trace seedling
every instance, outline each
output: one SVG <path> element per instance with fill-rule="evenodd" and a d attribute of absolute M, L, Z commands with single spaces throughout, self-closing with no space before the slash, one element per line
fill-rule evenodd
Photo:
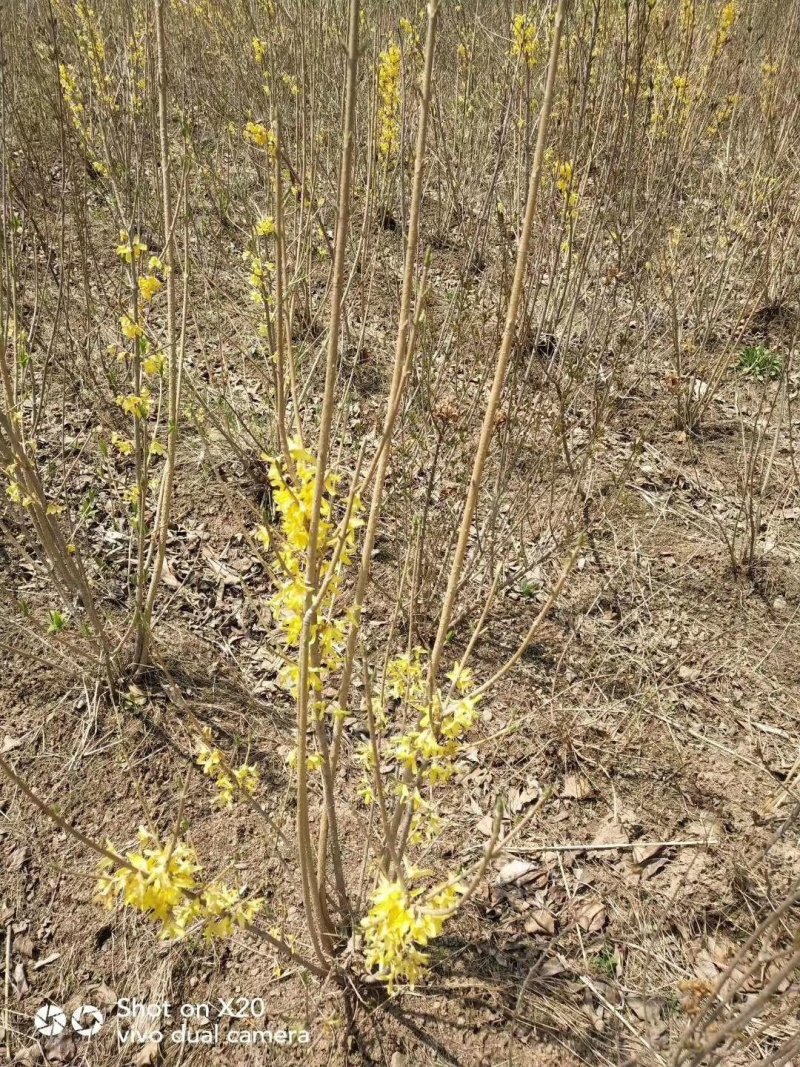
<path fill-rule="evenodd" d="M 68 621 L 68 617 L 57 609 L 53 609 L 48 612 L 49 618 L 49 622 L 47 632 L 53 634 L 61 632 L 66 626 Z"/>
<path fill-rule="evenodd" d="M 776 379 L 780 377 L 782 372 L 782 361 L 779 355 L 762 345 L 752 345 L 746 347 L 741 354 L 739 360 L 739 368 L 741 372 L 763 381 Z"/>

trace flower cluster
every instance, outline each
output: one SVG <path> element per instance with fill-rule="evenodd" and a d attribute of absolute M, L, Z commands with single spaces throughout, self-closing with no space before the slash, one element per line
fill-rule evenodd
<path fill-rule="evenodd" d="M 566 161 L 557 164 L 555 168 L 556 186 L 565 206 L 568 217 L 572 219 L 576 219 L 580 196 L 574 188 L 574 167 L 572 162 Z"/>
<path fill-rule="evenodd" d="M 70 114 L 73 125 L 79 134 L 84 135 L 84 107 L 82 93 L 78 85 L 74 67 L 63 63 L 59 65 L 59 79 L 65 103 Z"/>
<path fill-rule="evenodd" d="M 93 96 L 103 101 L 107 108 L 114 110 L 116 106 L 112 89 L 113 81 L 106 68 L 106 46 L 96 12 L 83 0 L 77 0 L 74 8 L 76 19 L 76 30 L 80 51 L 88 65 Z"/>
<path fill-rule="evenodd" d="M 467 694 L 473 684 L 471 670 L 457 664 L 447 677 L 450 682 L 450 693 L 444 693 L 438 688 L 430 695 L 425 681 L 424 650 L 417 648 L 410 654 L 403 654 L 388 662 L 385 679 L 387 694 L 411 710 L 415 722 L 411 730 L 391 734 L 387 740 L 387 753 L 417 782 L 432 786 L 448 781 L 454 772 L 454 761 L 460 751 L 462 741 L 477 720 L 479 698 Z M 388 721 L 387 712 L 383 708 L 377 721 Z"/>
<path fill-rule="evenodd" d="M 279 516 L 281 541 L 276 554 L 282 573 L 277 590 L 270 601 L 271 610 L 289 648 L 299 647 L 307 603 L 308 590 L 305 578 L 307 556 L 311 541 L 311 520 L 316 487 L 316 459 L 297 438 L 289 440 L 292 471 L 285 470 L 277 460 L 267 457 L 274 503 Z M 340 477 L 328 472 L 322 494 L 316 548 L 320 588 L 326 588 L 309 636 L 317 661 L 311 672 L 311 685 L 315 692 L 320 692 L 327 677 L 340 666 L 349 618 L 347 613 L 337 614 L 335 610 L 343 570 L 351 564 L 356 545 L 357 532 L 363 522 L 360 516 L 363 506 L 357 494 L 353 500 L 346 529 L 338 530 L 334 520 L 334 507 Z M 291 662 L 282 669 L 279 681 L 287 689 L 296 695 L 300 668 Z M 271 541 L 265 526 L 258 530 L 259 539 L 267 548 Z"/>
<path fill-rule="evenodd" d="M 210 744 L 211 732 L 207 727 L 202 730 L 202 736 L 198 739 L 195 752 L 195 760 L 205 774 L 215 782 L 218 792 L 215 802 L 219 807 L 226 808 L 232 806 L 238 789 L 249 795 L 253 795 L 258 787 L 260 779 L 258 769 L 253 765 L 243 764 L 237 768 L 230 768 L 230 774 L 224 765 L 222 753 Z"/>
<path fill-rule="evenodd" d="M 412 987 L 424 974 L 429 958 L 424 949 L 435 938 L 441 934 L 445 921 L 457 907 L 463 890 L 459 885 L 448 886 L 428 896 L 426 901 L 420 900 L 424 890 L 418 889 L 410 893 L 399 880 L 392 881 L 381 875 L 377 888 L 372 895 L 370 909 L 360 922 L 364 933 L 365 963 L 391 988 L 399 980 L 408 982 Z"/>
<path fill-rule="evenodd" d="M 33 499 L 24 489 L 18 480 L 17 475 L 17 462 L 13 462 L 5 468 L 5 472 L 8 482 L 6 486 L 6 495 L 11 502 L 19 505 L 26 509 L 31 507 L 33 503 Z"/>
<path fill-rule="evenodd" d="M 131 236 L 128 231 L 123 229 L 119 235 L 119 243 L 116 247 L 116 253 L 128 266 L 130 276 L 131 286 L 138 290 L 139 302 L 142 306 L 149 304 L 163 287 L 162 277 L 167 273 L 167 269 L 159 257 L 153 254 L 149 258 L 146 269 L 142 262 L 149 248 L 137 235 Z M 142 350 L 147 354 L 151 351 L 151 346 L 145 335 L 145 328 L 139 317 L 138 311 L 135 307 L 120 317 L 120 328 L 124 338 L 136 342 L 140 342 Z"/>
<path fill-rule="evenodd" d="M 680 17 L 680 26 L 685 35 L 691 34 L 694 28 L 696 19 L 695 0 L 681 0 Z"/>
<path fill-rule="evenodd" d="M 538 28 L 526 14 L 515 14 L 512 23 L 512 34 L 511 57 L 523 59 L 526 65 L 530 67 L 536 63 L 539 53 Z"/>
<path fill-rule="evenodd" d="M 258 253 L 246 249 L 243 254 L 243 259 L 250 269 L 249 281 L 251 301 L 262 307 L 267 307 L 271 302 L 271 297 L 269 291 L 269 281 L 275 270 L 275 264 L 271 261 L 266 259 Z"/>
<path fill-rule="evenodd" d="M 387 160 L 394 157 L 399 150 L 402 65 L 402 56 L 400 47 L 393 41 L 386 50 L 380 53 L 378 66 L 379 124 L 379 151 L 382 157 Z"/>
<path fill-rule="evenodd" d="M 267 53 L 267 42 L 262 39 L 257 37 L 253 37 L 251 43 L 253 54 L 257 62 L 261 65 L 264 63 Z"/>
<path fill-rule="evenodd" d="M 143 386 L 139 395 L 133 394 L 125 396 L 121 395 L 116 397 L 116 403 L 125 413 L 136 419 L 145 419 L 149 414 L 151 406 L 151 392 L 147 386 Z"/>
<path fill-rule="evenodd" d="M 224 938 L 231 935 L 236 927 L 246 927 L 264 906 L 261 899 L 242 900 L 240 891 L 220 883 L 213 883 L 203 886 L 198 880 L 201 868 L 193 849 L 184 842 L 176 841 L 163 846 L 149 830 L 141 827 L 138 834 L 139 850 L 118 858 L 119 865 L 110 858 L 103 859 L 96 891 L 96 901 L 112 909 L 120 897 L 124 904 L 144 913 L 161 926 L 161 937 L 165 939 L 182 939 L 196 923 L 201 925 L 206 939 Z M 111 843 L 106 846 L 113 851 Z"/>
<path fill-rule="evenodd" d="M 736 3 L 732 0 L 724 5 L 720 13 L 720 17 L 716 35 L 712 51 L 712 60 L 717 57 L 726 46 L 730 40 L 733 28 L 738 18 L 739 11 Z"/>
<path fill-rule="evenodd" d="M 269 129 L 261 123 L 250 121 L 244 126 L 243 135 L 245 141 L 257 147 L 261 147 L 266 149 L 270 158 L 274 159 L 277 151 L 277 139 L 273 130 Z"/>

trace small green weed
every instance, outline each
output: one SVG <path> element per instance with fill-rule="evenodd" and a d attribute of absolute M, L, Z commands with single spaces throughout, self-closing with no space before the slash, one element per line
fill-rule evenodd
<path fill-rule="evenodd" d="M 782 372 L 782 361 L 779 355 L 762 345 L 752 345 L 746 347 L 742 352 L 739 358 L 739 368 L 742 373 L 748 374 L 761 380 L 773 380 L 779 378 Z"/>

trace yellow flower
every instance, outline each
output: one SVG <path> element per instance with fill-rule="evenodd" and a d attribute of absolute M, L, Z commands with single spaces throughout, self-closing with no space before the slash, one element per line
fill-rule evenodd
<path fill-rule="evenodd" d="M 222 807 L 232 807 L 238 788 L 249 795 L 254 795 L 260 781 L 259 771 L 255 766 L 244 764 L 231 772 L 232 778 L 224 768 L 222 753 L 210 744 L 211 732 L 206 726 L 197 742 L 195 750 L 195 761 L 207 776 L 216 782 L 218 793 L 214 803 Z"/>
<path fill-rule="evenodd" d="M 462 890 L 460 886 L 448 887 L 431 896 L 427 904 L 419 903 L 419 892 L 411 895 L 399 880 L 392 881 L 381 875 L 376 889 L 372 895 L 370 909 L 361 921 L 364 937 L 366 966 L 389 985 L 390 990 L 398 980 L 405 980 L 412 986 L 424 975 L 429 956 L 422 950 L 435 938 L 441 934 L 444 923 L 457 906 Z"/>
<path fill-rule="evenodd" d="M 260 219 L 256 224 L 256 232 L 258 236 L 269 237 L 273 236 L 276 232 L 276 227 L 274 218 L 271 215 Z"/>
<path fill-rule="evenodd" d="M 452 669 L 446 676 L 458 691 L 462 693 L 466 692 L 473 687 L 473 673 L 471 669 L 463 666 L 457 661 Z"/>
<path fill-rule="evenodd" d="M 402 60 L 401 50 L 397 44 L 392 42 L 387 49 L 380 54 L 378 67 L 379 123 L 379 152 L 386 159 L 393 157 L 399 148 Z"/>
<path fill-rule="evenodd" d="M 138 277 L 138 286 L 140 295 L 143 302 L 150 302 L 162 287 L 162 283 L 155 275 L 146 275 Z"/>
<path fill-rule="evenodd" d="M 524 14 L 515 14 L 512 23 L 512 40 L 511 53 L 512 57 L 521 57 L 529 67 L 536 61 L 538 54 L 538 33 L 536 25 Z"/>
<path fill-rule="evenodd" d="M 134 443 L 128 439 L 122 437 L 114 431 L 111 435 L 111 445 L 122 455 L 131 455 L 134 450 Z"/>
<path fill-rule="evenodd" d="M 277 141 L 275 133 L 260 123 L 250 121 L 244 126 L 243 135 L 245 141 L 258 147 L 265 147 L 273 159 L 277 149 Z"/>
<path fill-rule="evenodd" d="M 256 791 L 260 781 L 260 777 L 258 769 L 253 765 L 242 765 L 233 771 L 234 777 L 240 789 L 249 795 L 253 795 Z"/>
<path fill-rule="evenodd" d="M 140 419 L 146 418 L 150 411 L 151 403 L 151 394 L 149 389 L 144 385 L 139 395 L 132 394 L 125 396 L 117 396 L 116 401 L 117 405 L 128 414 Z"/>
<path fill-rule="evenodd" d="M 159 375 L 163 373 L 165 365 L 165 357 L 163 353 L 158 353 L 147 356 L 143 361 L 142 367 L 145 372 L 150 375 Z"/>
<path fill-rule="evenodd" d="M 129 264 L 135 259 L 139 259 L 147 250 L 147 245 L 142 242 L 138 236 L 131 239 L 127 230 L 120 230 L 120 243 L 116 249 L 117 254 Z"/>
<path fill-rule="evenodd" d="M 142 337 L 144 333 L 143 327 L 134 321 L 129 314 L 123 314 L 120 319 L 120 324 L 123 335 L 130 340 L 136 340 Z"/>
<path fill-rule="evenodd" d="M 96 901 L 112 909 L 118 900 L 144 913 L 162 926 L 161 938 L 182 939 L 195 922 L 203 923 L 205 938 L 229 937 L 235 928 L 248 925 L 263 906 L 263 900 L 242 901 L 240 891 L 220 883 L 212 883 L 204 887 L 199 886 L 200 865 L 193 849 L 182 841 L 174 841 L 162 846 L 150 831 L 140 827 L 138 835 L 140 848 L 115 861 L 110 858 L 103 859 L 96 889 Z M 113 852 L 113 845 L 108 841 L 107 848 Z"/>

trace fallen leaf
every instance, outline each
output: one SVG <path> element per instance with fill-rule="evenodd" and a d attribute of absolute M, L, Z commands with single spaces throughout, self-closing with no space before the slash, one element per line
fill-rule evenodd
<path fill-rule="evenodd" d="M 524 789 L 511 789 L 508 795 L 507 808 L 510 813 L 514 814 L 518 813 L 538 799 L 540 795 L 540 790 L 537 785 L 532 787 Z"/>
<path fill-rule="evenodd" d="M 13 1063 L 19 1065 L 19 1067 L 33 1067 L 43 1061 L 43 1053 L 39 1043 L 34 1043 L 19 1050 L 14 1056 Z"/>
<path fill-rule="evenodd" d="M 109 987 L 106 983 L 103 983 L 93 988 L 91 999 L 92 1003 L 107 1011 L 111 1011 L 117 1004 L 118 998 L 114 990 Z"/>
<path fill-rule="evenodd" d="M 58 960 L 62 955 L 58 952 L 54 952 L 39 960 L 34 965 L 34 970 L 39 970 Z"/>
<path fill-rule="evenodd" d="M 697 953 L 694 960 L 694 968 L 696 976 L 701 979 L 711 983 L 715 982 L 719 974 L 719 970 L 713 958 L 707 950 L 701 948 Z"/>
<path fill-rule="evenodd" d="M 35 950 L 35 947 L 32 939 L 28 935 L 23 935 L 16 938 L 14 942 L 14 947 L 19 954 L 29 959 L 33 958 Z"/>
<path fill-rule="evenodd" d="M 490 813 L 484 816 L 478 823 L 476 827 L 477 832 L 487 837 L 491 837 L 494 829 L 494 815 Z"/>
<path fill-rule="evenodd" d="M 632 852 L 633 859 L 636 864 L 641 867 L 660 854 L 663 850 L 664 846 L 660 844 L 650 845 L 643 844 L 641 845 L 634 845 Z"/>
<path fill-rule="evenodd" d="M 69 1063 L 75 1058 L 77 1051 L 76 1044 L 72 1034 L 67 1032 L 46 1043 L 46 1055 L 48 1062 L 55 1063 Z"/>
<path fill-rule="evenodd" d="M 617 844 L 622 845 L 627 845 L 630 841 L 627 833 L 621 824 L 615 821 L 609 819 L 598 824 L 592 843 L 593 846 L 605 846 Z"/>
<path fill-rule="evenodd" d="M 7 734 L 4 737 L 2 745 L 0 748 L 0 752 L 4 754 L 18 747 L 22 744 L 22 739 L 13 737 Z"/>
<path fill-rule="evenodd" d="M 132 1061 L 133 1067 L 151 1067 L 158 1062 L 160 1047 L 158 1042 L 152 1041 L 146 1043 L 133 1057 Z"/>
<path fill-rule="evenodd" d="M 702 840 L 709 845 L 717 845 L 723 837 L 724 829 L 722 822 L 712 815 L 703 813 L 699 819 L 689 824 L 682 832 L 689 838 L 696 838 Z"/>
<path fill-rule="evenodd" d="M 13 977 L 13 984 L 18 999 L 22 998 L 28 993 L 30 988 L 27 980 L 24 965 L 19 961 L 14 968 Z"/>
<path fill-rule="evenodd" d="M 19 871 L 25 864 L 28 858 L 28 850 L 27 846 L 20 846 L 12 852 L 9 862 L 9 866 L 11 869 Z"/>
<path fill-rule="evenodd" d="M 626 1001 L 627 1006 L 642 1022 L 646 1022 L 652 1024 L 659 1022 L 664 1008 L 664 1001 L 658 998 L 633 995 L 628 997 Z"/>
<path fill-rule="evenodd" d="M 176 578 L 169 565 L 169 563 L 165 558 L 161 575 L 161 581 L 165 583 L 168 587 L 175 589 L 181 588 L 181 582 Z"/>
<path fill-rule="evenodd" d="M 595 793 L 594 788 L 589 780 L 585 776 L 573 774 L 565 776 L 563 789 L 559 794 L 561 798 L 583 800 L 593 797 Z"/>
<path fill-rule="evenodd" d="M 597 932 L 603 929 L 607 921 L 607 913 L 605 907 L 601 901 L 597 900 L 589 900 L 580 907 L 576 917 L 578 925 L 586 932 Z"/>
<path fill-rule="evenodd" d="M 559 957 L 554 956 L 546 960 L 539 969 L 538 974 L 543 977 L 554 977 L 559 975 L 565 973 L 567 969 Z"/>
<path fill-rule="evenodd" d="M 555 918 L 551 912 L 547 909 L 538 909 L 531 912 L 525 922 L 524 927 L 526 932 L 531 933 L 544 933 L 553 935 L 555 931 Z"/>
<path fill-rule="evenodd" d="M 518 882 L 526 875 L 539 870 L 538 865 L 528 861 L 518 859 L 514 859 L 504 864 L 498 873 L 495 884 L 498 886 L 502 886 Z"/>

